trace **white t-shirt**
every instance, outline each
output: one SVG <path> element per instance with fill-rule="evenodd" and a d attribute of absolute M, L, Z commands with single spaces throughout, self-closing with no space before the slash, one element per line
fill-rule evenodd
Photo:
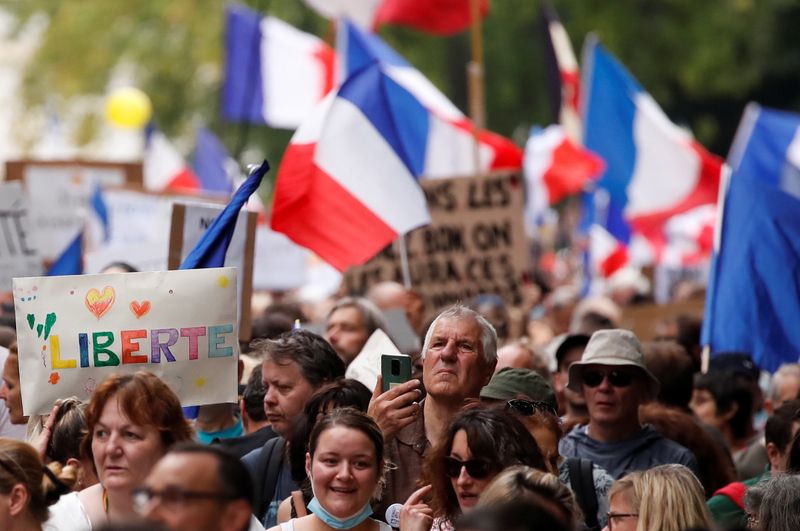
<path fill-rule="evenodd" d="M 50 507 L 50 516 L 43 526 L 43 531 L 92 531 L 92 525 L 87 514 L 85 508 L 75 492 L 61 496 L 58 502 Z"/>

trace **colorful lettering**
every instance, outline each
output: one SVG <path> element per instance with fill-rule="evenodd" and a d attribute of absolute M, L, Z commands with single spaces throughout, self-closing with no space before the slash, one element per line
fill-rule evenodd
<path fill-rule="evenodd" d="M 174 328 L 166 328 L 164 329 L 153 329 L 150 331 L 151 339 L 151 363 L 160 363 L 161 359 L 161 354 L 163 353 L 167 361 L 172 362 L 177 361 L 169 348 L 177 342 L 179 337 L 178 330 Z M 168 336 L 166 342 L 161 342 L 159 338 L 160 334 L 167 334 Z"/>
<path fill-rule="evenodd" d="M 231 346 L 220 347 L 225 341 L 225 337 L 220 337 L 221 334 L 228 334 L 233 332 L 233 327 L 231 323 L 226 325 L 212 326 L 208 326 L 208 341 L 209 349 L 208 356 L 209 358 L 228 357 L 233 355 L 233 350 Z"/>
<path fill-rule="evenodd" d="M 139 351 L 140 345 L 133 340 L 147 338 L 147 330 L 142 329 L 138 330 L 125 330 L 121 332 L 122 364 L 143 363 L 148 363 L 148 358 L 146 354 L 142 354 L 134 355 L 134 353 Z"/>
<path fill-rule="evenodd" d="M 107 348 L 114 343 L 114 334 L 109 331 L 105 332 L 94 332 L 92 335 L 92 342 L 94 363 L 94 367 L 118 366 L 120 363 L 119 357 L 112 351 Z M 105 355 L 107 359 L 101 359 L 100 355 Z M 106 339 L 102 343 L 100 339 Z"/>
<path fill-rule="evenodd" d="M 187 337 L 189 346 L 189 359 L 194 360 L 198 359 L 198 337 L 206 335 L 206 329 L 202 326 L 197 327 L 188 327 L 179 329 L 181 337 Z"/>
<path fill-rule="evenodd" d="M 79 333 L 78 338 L 80 354 L 80 362 L 81 368 L 89 367 L 88 337 L 87 333 Z"/>
<path fill-rule="evenodd" d="M 60 344 L 58 335 L 52 335 L 50 337 L 51 359 L 52 369 L 63 369 L 76 368 L 77 364 L 76 360 L 72 359 L 66 360 L 62 360 L 60 356 Z"/>

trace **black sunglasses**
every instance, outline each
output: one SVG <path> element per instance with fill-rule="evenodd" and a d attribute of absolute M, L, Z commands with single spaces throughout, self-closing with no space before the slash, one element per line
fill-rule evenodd
<path fill-rule="evenodd" d="M 582 374 L 582 380 L 584 385 L 588 387 L 596 387 L 600 385 L 606 377 L 607 377 L 610 384 L 615 387 L 627 387 L 633 382 L 635 375 L 630 372 L 615 370 L 608 371 L 592 370 L 585 370 Z"/>
<path fill-rule="evenodd" d="M 467 473 L 474 479 L 484 479 L 489 475 L 493 468 L 489 461 L 481 459 L 471 459 L 466 461 L 462 461 L 452 456 L 448 456 L 444 458 L 444 464 L 445 474 L 451 478 L 456 478 L 460 476 L 462 468 L 466 468 Z"/>
<path fill-rule="evenodd" d="M 511 399 L 506 402 L 506 410 L 510 409 L 519 414 L 525 416 L 531 416 L 538 412 L 548 413 L 557 416 L 557 412 L 552 405 L 542 401 L 531 401 L 523 399 Z"/>

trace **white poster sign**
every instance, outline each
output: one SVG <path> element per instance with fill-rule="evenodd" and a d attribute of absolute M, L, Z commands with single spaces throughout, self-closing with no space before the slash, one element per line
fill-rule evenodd
<path fill-rule="evenodd" d="M 28 202 L 19 182 L 0 183 L 0 292 L 10 292 L 12 288 L 12 278 L 20 276 L 33 276 L 42 274 L 42 264 L 39 254 L 31 236 Z"/>
<path fill-rule="evenodd" d="M 86 214 L 94 188 L 98 183 L 104 186 L 120 185 L 125 182 L 124 170 L 111 168 L 98 168 L 65 164 L 64 166 L 56 165 L 29 166 L 25 171 L 24 180 L 31 206 L 31 219 L 34 242 L 45 260 L 53 262 L 73 239 L 84 227 Z"/>
<path fill-rule="evenodd" d="M 236 272 L 234 268 L 209 269 L 77 276 L 17 278 L 13 281 L 23 409 L 25 415 L 48 413 L 56 399 L 74 395 L 84 400 L 89 398 L 97 385 L 110 374 L 148 370 L 163 379 L 176 393 L 185 406 L 237 401 L 238 329 L 236 319 Z"/>

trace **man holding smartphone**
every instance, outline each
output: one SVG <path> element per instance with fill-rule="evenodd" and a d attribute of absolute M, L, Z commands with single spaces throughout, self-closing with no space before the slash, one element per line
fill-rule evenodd
<path fill-rule="evenodd" d="M 378 516 L 384 516 L 384 509 L 394 503 L 403 503 L 414 490 L 421 473 L 422 462 L 427 449 L 438 441 L 445 432 L 451 420 L 468 399 L 477 399 L 482 388 L 491 379 L 497 359 L 497 335 L 492 325 L 480 314 L 464 306 L 457 305 L 444 310 L 433 322 L 427 332 L 422 350 L 423 368 L 423 382 L 428 396 L 421 402 L 420 380 L 412 380 L 381 393 L 381 382 L 379 381 L 368 410 L 382 428 L 386 442 L 386 459 L 396 464 L 396 469 L 389 471 L 387 485 L 381 505 L 375 510 Z"/>

